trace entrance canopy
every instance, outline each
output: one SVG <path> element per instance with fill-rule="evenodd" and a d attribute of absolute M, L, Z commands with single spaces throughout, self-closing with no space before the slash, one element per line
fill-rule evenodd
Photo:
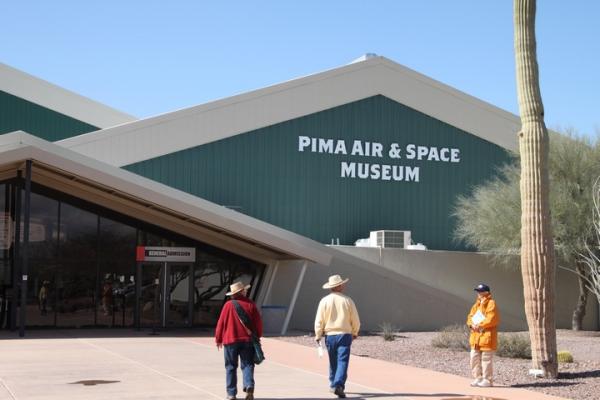
<path fill-rule="evenodd" d="M 87 201 L 200 241 L 261 262 L 272 260 L 301 259 L 328 266 L 332 257 L 322 244 L 213 203 L 116 167 L 112 166 L 20 131 L 0 136 L 0 181 L 16 177 L 19 171 L 24 171 L 26 160 L 32 160 L 32 181 Z"/>

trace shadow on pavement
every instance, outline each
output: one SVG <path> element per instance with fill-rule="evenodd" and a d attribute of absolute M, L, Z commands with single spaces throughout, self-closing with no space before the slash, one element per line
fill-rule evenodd
<path fill-rule="evenodd" d="M 67 339 L 84 338 L 88 339 L 95 338 L 122 338 L 147 337 L 152 333 L 152 329 L 135 330 L 131 328 L 110 328 L 102 329 L 94 328 L 87 329 L 84 328 L 80 329 L 27 329 L 24 339 L 18 336 L 18 331 L 14 332 L 8 331 L 0 331 L 0 340 L 31 339 Z M 162 331 L 158 329 L 156 337 L 163 337 L 167 338 L 178 337 L 210 337 L 214 335 L 214 328 L 189 328 L 187 329 L 171 329 Z"/>
<path fill-rule="evenodd" d="M 510 385 L 510 387 L 517 388 L 534 388 L 557 387 L 563 387 L 572 386 L 586 383 L 579 381 L 572 381 L 570 380 L 585 378 L 596 378 L 600 377 L 600 370 L 588 370 L 590 371 L 568 372 L 563 372 L 559 373 L 558 379 L 551 381 L 543 381 L 528 383 L 522 383 Z"/>
<path fill-rule="evenodd" d="M 559 373 L 558 379 L 567 379 L 588 378 L 593 378 L 600 377 L 600 370 L 588 370 L 590 371 L 568 372 L 563 372 Z"/>
<path fill-rule="evenodd" d="M 504 400 L 502 399 L 497 399 L 489 397 L 475 396 L 470 396 L 453 393 L 439 393 L 425 394 L 403 393 L 368 393 L 346 392 L 347 397 L 348 399 L 363 400 L 382 398 L 393 398 L 416 397 L 439 397 L 452 396 L 453 398 L 447 400 Z M 331 400 L 336 398 L 334 395 L 326 397 L 311 397 L 285 398 L 285 400 Z M 262 400 L 283 400 L 280 398 L 276 398 L 272 397 L 268 398 L 262 397 L 256 397 Z"/>
<path fill-rule="evenodd" d="M 581 384 L 585 384 L 585 382 L 577 381 L 570 381 L 575 379 L 590 378 L 596 378 L 600 377 L 600 370 L 587 370 L 589 371 L 567 372 L 560 372 L 557 380 L 546 380 L 537 382 L 527 383 L 514 384 L 509 387 L 516 388 L 533 388 L 556 387 L 563 387 L 576 385 Z"/>
<path fill-rule="evenodd" d="M 365 399 L 393 397 L 421 398 L 434 397 L 448 397 L 442 400 L 503 400 L 505 399 L 469 395 L 454 393 L 432 393 L 428 394 L 420 393 L 358 393 L 346 392 L 346 394 L 351 396 L 348 398 Z M 354 394 L 360 397 L 353 397 Z"/>
<path fill-rule="evenodd" d="M 514 384 L 509 387 L 516 388 L 530 388 L 559 387 L 572 386 L 584 382 L 567 382 L 553 381 L 550 381 L 546 382 L 524 383 L 518 384 Z"/>

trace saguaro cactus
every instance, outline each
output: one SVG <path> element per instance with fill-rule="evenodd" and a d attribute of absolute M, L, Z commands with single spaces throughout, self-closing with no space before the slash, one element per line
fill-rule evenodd
<path fill-rule="evenodd" d="M 521 164 L 521 178 L 520 185 L 522 210 L 521 223 L 521 267 L 524 290 L 525 309 L 531 339 L 533 368 L 541 371 L 545 377 L 556 378 L 557 374 L 556 340 L 554 300 L 555 294 L 555 258 L 550 219 L 549 197 L 548 148 L 548 135 L 544 120 L 544 112 L 540 91 L 536 50 L 535 27 L 536 0 L 514 0 L 515 51 L 517 84 L 521 126 L 519 137 Z"/>

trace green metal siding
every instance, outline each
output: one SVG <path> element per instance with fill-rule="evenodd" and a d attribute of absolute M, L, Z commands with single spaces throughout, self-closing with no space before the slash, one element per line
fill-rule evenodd
<path fill-rule="evenodd" d="M 425 243 L 431 249 L 463 249 L 462 245 L 453 242 L 452 233 L 454 226 L 451 209 L 457 195 L 467 192 L 493 174 L 496 166 L 508 160 L 508 154 L 500 147 L 382 96 L 369 98 L 204 145 L 188 149 L 124 167 L 134 172 L 222 205 L 233 207 L 246 214 L 325 243 L 330 243 L 332 238 L 339 238 L 341 244 L 353 244 L 356 239 L 368 237 L 370 230 L 411 230 L 413 241 Z M 348 144 L 355 139 L 383 143 L 385 158 L 298 152 L 298 136 L 345 139 Z M 340 165 L 343 161 L 420 166 L 420 182 L 387 181 L 340 178 Z M 409 143 L 441 147 L 455 147 L 460 149 L 461 163 L 389 159 L 386 154 L 391 143 L 399 143 L 402 147 Z"/>
<path fill-rule="evenodd" d="M 0 134 L 21 130 L 49 141 L 55 141 L 97 130 L 98 128 L 65 115 L 51 110 L 5 92 L 0 91 Z"/>

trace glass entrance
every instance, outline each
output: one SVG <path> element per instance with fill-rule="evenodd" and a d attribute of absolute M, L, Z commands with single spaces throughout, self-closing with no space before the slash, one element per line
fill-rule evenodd
<path fill-rule="evenodd" d="M 138 267 L 138 288 L 137 293 L 139 294 L 138 301 L 138 315 L 139 321 L 138 326 L 143 327 L 158 327 L 162 326 L 162 314 L 163 294 L 161 290 L 163 275 L 164 263 L 140 263 Z"/>
<path fill-rule="evenodd" d="M 156 328 L 163 327 L 191 327 L 191 304 L 192 285 L 191 274 L 192 264 L 145 262 L 139 264 L 139 278 L 140 286 L 138 290 L 139 296 L 138 311 L 140 327 L 152 327 Z"/>
<path fill-rule="evenodd" d="M 166 320 L 165 326 L 170 327 L 186 327 L 191 326 L 191 292 L 192 288 L 191 281 L 191 265 L 187 264 L 171 264 L 167 263 L 166 298 L 167 299 L 165 316 Z"/>
<path fill-rule="evenodd" d="M 255 296 L 264 271 L 264 265 L 217 247 L 178 234 L 43 186 L 34 183 L 31 192 L 27 281 L 24 324 L 26 328 L 143 327 L 169 327 L 214 326 L 225 300 L 228 288 L 236 279 L 252 285 L 250 296 Z M 20 282 L 14 282 L 17 263 L 13 257 L 24 237 L 24 209 L 19 214 L 16 204 L 23 204 L 22 188 L 11 182 L 0 182 L 0 328 L 20 328 Z M 195 261 L 184 259 L 164 261 L 137 261 L 137 247 L 192 248 L 195 253 Z M 21 239 L 15 240 L 18 221 Z"/>

